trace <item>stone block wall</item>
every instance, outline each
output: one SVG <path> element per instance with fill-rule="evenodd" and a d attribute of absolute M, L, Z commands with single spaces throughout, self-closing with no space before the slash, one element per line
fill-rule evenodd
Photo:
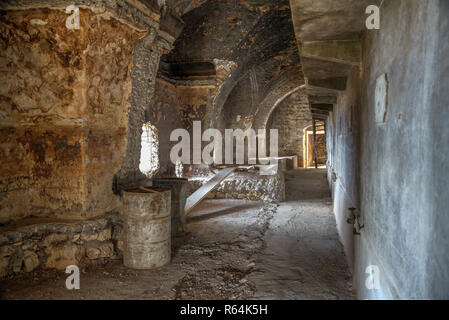
<path fill-rule="evenodd" d="M 20 225 L 11 225 L 0 228 L 0 277 L 16 274 L 22 272 L 29 272 L 39 269 L 50 269 L 65 270 L 67 266 L 72 265 L 83 266 L 115 258 L 120 259 L 122 255 L 123 243 L 121 239 L 122 227 L 118 213 L 111 213 L 106 216 L 84 221 L 57 220 L 43 219 L 36 221 L 32 219 L 22 221 Z"/>
<path fill-rule="evenodd" d="M 168 51 L 182 28 L 182 22 L 169 10 L 160 11 L 155 1 L 121 0 L 74 1 L 80 7 L 80 29 L 68 29 L 66 25 L 68 1 L 28 1 L 0 3 L 0 76 L 7 81 L 0 83 L 0 156 L 4 162 L 0 170 L 0 276 L 32 271 L 41 268 L 64 270 L 70 263 L 80 266 L 122 256 L 121 223 L 117 213 L 121 208 L 120 197 L 113 192 L 120 183 L 139 182 L 140 137 L 146 109 L 151 105 L 160 56 Z"/>
<path fill-rule="evenodd" d="M 304 90 L 297 90 L 281 102 L 272 113 L 267 123 L 267 129 L 278 129 L 279 137 L 278 146 L 279 144 L 279 156 L 285 156 L 298 155 L 298 163 L 302 168 L 304 165 L 304 159 L 303 155 L 304 147 L 304 129 L 311 125 L 312 125 L 312 117 L 307 96 Z"/>
<path fill-rule="evenodd" d="M 255 172 L 236 172 L 232 174 L 222 182 L 220 184 L 217 189 L 210 193 L 208 197 L 210 199 L 240 199 L 260 201 L 280 202 L 285 200 L 285 177 L 280 169 L 276 175 L 272 175 L 262 176 Z M 198 189 L 210 179 L 210 177 L 199 177 L 195 178 L 189 179 L 190 188 L 189 195 L 196 191 Z"/>

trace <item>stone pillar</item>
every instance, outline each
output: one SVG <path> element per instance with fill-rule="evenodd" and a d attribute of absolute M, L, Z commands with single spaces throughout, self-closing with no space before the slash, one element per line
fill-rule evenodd
<path fill-rule="evenodd" d="M 134 63 L 131 71 L 132 89 L 130 100 L 131 108 L 128 117 L 128 126 L 126 134 L 126 149 L 124 161 L 121 169 L 117 174 L 118 190 L 134 186 L 141 185 L 146 178 L 139 170 L 139 165 L 141 149 L 141 143 L 142 127 L 145 121 L 145 111 L 151 103 L 155 88 L 155 81 L 159 65 L 160 56 L 171 48 L 169 43 L 155 33 L 151 33 L 136 44 L 134 55 Z"/>
<path fill-rule="evenodd" d="M 1 1 L 2 19 L 0 31 L 5 36 L 0 41 L 0 102 L 2 113 L 0 121 L 0 154 L 3 164 L 0 169 L 2 197 L 0 201 L 0 223 L 31 216 L 46 216 L 68 218 L 87 218 L 117 209 L 121 205 L 111 188 L 114 175 L 121 167 L 125 148 L 125 135 L 127 131 L 128 98 L 131 92 L 130 72 L 134 47 L 137 41 L 153 29 L 158 29 L 159 9 L 151 8 L 136 0 L 97 1 Z M 64 9 L 73 3 L 79 7 L 79 29 L 69 29 L 66 24 L 67 14 Z"/>
<path fill-rule="evenodd" d="M 136 186 L 142 185 L 147 178 L 139 171 L 141 148 L 141 143 L 142 127 L 146 120 L 145 111 L 151 105 L 155 89 L 155 83 L 159 65 L 160 57 L 173 49 L 172 45 L 181 31 L 183 26 L 182 22 L 169 11 L 164 11 L 159 30 L 152 30 L 152 32 L 138 42 L 135 48 L 133 66 L 131 71 L 132 89 L 130 100 L 131 107 L 128 118 L 128 126 L 126 134 L 126 139 L 127 143 L 125 156 L 123 164 L 120 170 L 116 175 L 114 189 L 117 191 Z"/>

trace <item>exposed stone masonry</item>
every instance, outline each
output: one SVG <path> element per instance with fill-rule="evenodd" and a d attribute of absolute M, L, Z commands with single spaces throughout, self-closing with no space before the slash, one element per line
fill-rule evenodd
<path fill-rule="evenodd" d="M 280 169 L 276 175 L 260 176 L 259 173 L 253 172 L 237 172 L 232 174 L 219 185 L 209 196 L 209 198 L 222 199 L 234 199 L 257 200 L 272 202 L 280 202 L 285 200 L 285 186 L 284 175 Z M 189 180 L 190 184 L 190 194 L 195 191 L 211 178 L 206 177 L 197 177 Z"/>
<path fill-rule="evenodd" d="M 303 155 L 304 147 L 303 142 L 304 131 L 308 126 L 312 125 L 312 115 L 310 111 L 309 104 L 305 90 L 298 90 L 293 93 L 279 104 L 279 105 L 272 113 L 267 124 L 267 129 L 278 129 L 279 137 L 279 156 L 287 156 L 298 155 L 298 163 L 302 168 L 303 164 Z"/>
<path fill-rule="evenodd" d="M 5 82 L 1 85 L 0 99 L 2 114 L 0 121 L 1 139 L 1 156 L 4 162 L 1 171 L 1 180 L 0 221 L 16 220 L 30 215 L 61 217 L 95 216 L 117 208 L 120 203 L 111 190 L 113 173 L 119 169 L 123 158 L 122 151 L 125 146 L 125 135 L 129 105 L 127 98 L 132 89 L 129 75 L 134 44 L 144 33 L 121 23 L 113 16 L 105 16 L 86 9 L 80 9 L 80 30 L 68 30 L 65 25 L 66 15 L 64 11 L 48 9 L 34 9 L 25 11 L 12 11 L 2 12 L 1 33 L 0 73 Z"/>
<path fill-rule="evenodd" d="M 20 225 L 11 225 L 0 228 L 0 277 L 16 274 L 22 272 L 30 272 L 39 268 L 65 270 L 67 266 L 72 265 L 83 266 L 96 263 L 113 258 L 120 259 L 122 255 L 123 243 L 121 239 L 122 228 L 119 216 L 116 212 L 91 220 L 78 221 L 42 219 L 38 220 L 34 218 L 22 221 Z"/>

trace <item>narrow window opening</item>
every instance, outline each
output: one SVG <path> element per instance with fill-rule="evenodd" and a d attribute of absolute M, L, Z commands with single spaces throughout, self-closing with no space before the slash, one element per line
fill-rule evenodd
<path fill-rule="evenodd" d="M 159 169 L 159 141 L 157 128 L 148 122 L 143 125 L 142 129 L 141 144 L 141 152 L 139 170 L 149 178 L 151 178 Z"/>

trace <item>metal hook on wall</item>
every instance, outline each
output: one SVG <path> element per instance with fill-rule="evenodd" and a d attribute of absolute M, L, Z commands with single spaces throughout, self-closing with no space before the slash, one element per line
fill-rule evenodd
<path fill-rule="evenodd" d="M 360 214 L 356 213 L 356 211 L 357 209 L 353 207 L 347 209 L 350 211 L 349 217 L 346 219 L 347 223 L 353 225 L 353 233 L 354 235 L 358 235 L 362 234 L 359 232 L 364 228 L 364 224 L 361 224 L 360 219 L 361 218 Z"/>

